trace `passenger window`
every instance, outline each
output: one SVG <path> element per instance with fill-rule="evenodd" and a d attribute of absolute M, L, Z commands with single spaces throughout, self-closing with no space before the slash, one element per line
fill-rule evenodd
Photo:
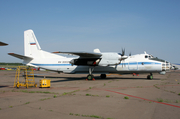
<path fill-rule="evenodd" d="M 147 54 L 146 56 L 145 54 L 145 58 L 148 58 Z"/>

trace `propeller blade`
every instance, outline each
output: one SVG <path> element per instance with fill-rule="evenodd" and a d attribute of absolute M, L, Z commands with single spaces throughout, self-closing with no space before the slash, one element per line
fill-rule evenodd
<path fill-rule="evenodd" d="M 125 54 L 125 49 L 126 48 L 122 49 L 122 53 L 121 56 L 124 56 Z"/>

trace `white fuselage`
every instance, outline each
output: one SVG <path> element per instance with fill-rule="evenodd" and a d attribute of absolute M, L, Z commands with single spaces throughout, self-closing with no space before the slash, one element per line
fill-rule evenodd
<path fill-rule="evenodd" d="M 156 72 L 159 73 L 165 71 L 169 69 L 169 64 L 168 64 L 164 62 L 155 60 L 151 60 L 149 59 L 150 55 L 146 54 L 139 54 L 131 56 L 130 56 L 126 59 L 121 61 L 121 63 L 117 65 L 109 66 L 91 66 L 93 67 L 94 67 L 93 73 L 103 74 L 114 73 L 122 74 L 137 73 L 152 73 Z M 65 58 L 56 58 L 58 59 L 53 58 L 49 58 L 41 59 L 42 60 L 35 59 L 29 62 L 27 65 L 34 66 L 58 72 L 71 73 L 73 74 L 78 73 L 89 73 L 89 68 L 90 66 L 78 66 L 70 64 L 70 61 L 75 58 L 67 58 L 63 57 Z M 149 56 L 147 57 L 145 59 L 145 56 Z M 164 68 L 162 67 L 165 66 Z"/>

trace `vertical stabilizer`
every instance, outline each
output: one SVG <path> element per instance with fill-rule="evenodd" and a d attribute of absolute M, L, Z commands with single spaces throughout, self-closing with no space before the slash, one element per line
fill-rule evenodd
<path fill-rule="evenodd" d="M 24 55 L 30 57 L 32 57 L 34 59 L 51 58 L 59 58 L 61 57 L 62 59 L 62 56 L 58 55 L 48 52 L 41 50 L 41 48 L 39 44 L 33 31 L 31 30 L 28 30 L 24 31 Z"/>
<path fill-rule="evenodd" d="M 38 42 L 35 36 L 33 31 L 31 30 L 27 30 L 25 31 L 24 32 L 24 54 L 25 56 L 34 57 L 38 57 L 36 56 L 40 55 L 39 52 L 40 49 L 41 51 L 41 47 L 40 47 Z"/>

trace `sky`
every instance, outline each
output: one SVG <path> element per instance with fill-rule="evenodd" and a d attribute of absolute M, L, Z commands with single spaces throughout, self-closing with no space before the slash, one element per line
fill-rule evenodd
<path fill-rule="evenodd" d="M 99 48 L 101 52 L 116 52 L 121 53 L 124 47 L 127 55 L 132 54 L 140 54 L 146 52 L 154 56 L 168 61 L 172 63 L 180 63 L 180 57 L 179 53 L 180 49 L 180 0 L 0 0 L 0 41 L 10 44 L 7 46 L 0 46 L 0 62 L 22 62 L 22 60 L 16 58 L 8 55 L 8 53 L 15 53 L 23 55 L 24 53 L 24 31 L 29 29 L 33 30 L 40 45 L 41 49 L 49 52 L 62 51 L 93 52 L 93 49 Z"/>

